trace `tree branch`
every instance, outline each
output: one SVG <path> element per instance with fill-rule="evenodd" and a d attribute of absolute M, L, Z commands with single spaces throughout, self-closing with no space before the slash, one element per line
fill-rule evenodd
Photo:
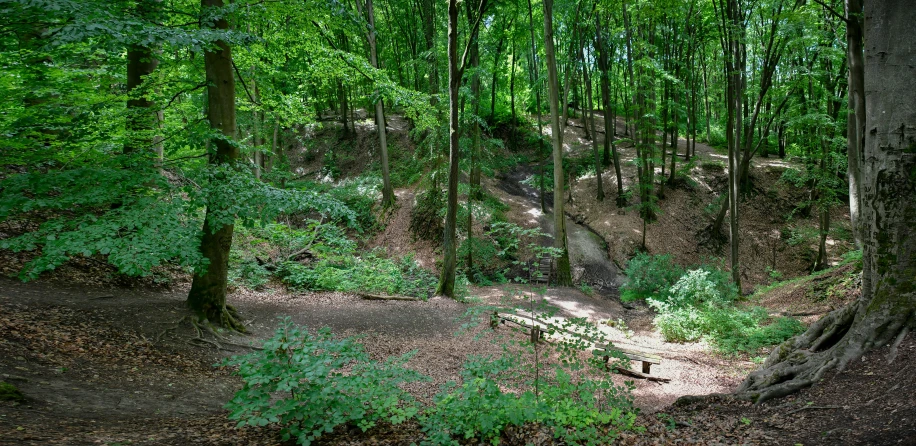
<path fill-rule="evenodd" d="M 467 58 L 472 40 L 476 37 L 483 14 L 488 0 L 481 0 L 476 16 L 475 21 L 470 31 L 468 40 L 466 44 L 461 58 L 461 62 L 458 69 L 459 77 L 462 75 L 466 67 Z"/>
<path fill-rule="evenodd" d="M 848 25 L 849 21 L 844 15 L 840 14 L 830 6 L 825 3 L 821 0 L 813 0 L 817 3 L 823 7 L 834 16 L 839 19 Z"/>
<path fill-rule="evenodd" d="M 233 59 L 232 65 L 249 98 L 252 104 L 258 105 L 260 106 L 261 104 L 253 98 L 238 68 Z"/>

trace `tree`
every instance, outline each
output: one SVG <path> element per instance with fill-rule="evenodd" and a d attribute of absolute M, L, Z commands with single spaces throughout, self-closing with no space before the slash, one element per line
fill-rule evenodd
<path fill-rule="evenodd" d="M 383 183 L 382 192 L 382 205 L 387 208 L 394 204 L 395 198 L 390 180 L 389 169 L 385 114 L 383 101 L 378 90 L 376 90 L 375 113 L 375 117 L 380 147 L 380 153 Z M 365 12 L 367 20 L 366 36 L 370 52 L 370 62 L 374 68 L 378 69 L 379 65 L 377 52 L 377 30 L 375 24 L 375 14 L 372 0 L 366 0 L 365 7 Z M 357 0 L 356 4 L 362 14 L 362 0 Z"/>
<path fill-rule="evenodd" d="M 728 194 L 730 261 L 732 279 L 737 288 L 741 290 L 740 264 L 739 262 L 738 191 L 740 175 L 740 144 L 743 127 L 741 106 L 744 93 L 743 86 L 744 64 L 746 60 L 746 50 L 743 37 L 744 33 L 743 13 L 741 7 L 740 0 L 717 0 L 717 13 L 719 21 L 720 40 L 724 55 L 723 59 L 727 82 L 726 93 L 726 136 L 728 148 Z"/>
<path fill-rule="evenodd" d="M 204 271 L 197 270 L 186 302 L 201 321 L 206 321 L 238 331 L 245 331 L 234 308 L 226 304 L 229 260 L 234 224 L 211 225 L 214 203 L 208 203 L 201 237 L 200 250 L 207 263 Z M 204 53 L 204 58 L 207 86 L 207 118 L 213 130 L 220 134 L 211 140 L 214 151 L 209 154 L 209 163 L 214 166 L 226 165 L 233 166 L 239 157 L 239 148 L 233 140 L 236 135 L 235 83 L 231 49 L 225 40 L 217 40 Z M 223 0 L 202 0 L 201 4 L 205 19 L 202 23 L 216 30 L 228 30 L 230 21 L 223 15 Z M 220 173 L 213 178 L 219 180 Z"/>
<path fill-rule="evenodd" d="M 554 184 L 554 199 L 553 208 L 555 232 L 554 237 L 554 243 L 560 254 L 556 261 L 556 272 L 557 284 L 561 286 L 570 286 L 572 282 L 566 228 L 566 219 L 564 211 L 564 204 L 563 141 L 563 137 L 560 119 L 558 81 L 554 43 L 552 10 L 553 6 L 552 0 L 544 0 L 543 4 L 544 14 L 544 38 L 545 54 L 548 71 L 549 104 L 551 113 L 551 128 L 553 139 Z"/>
<path fill-rule="evenodd" d="M 449 0 L 448 13 L 448 61 L 449 69 L 449 167 L 445 230 L 443 244 L 443 262 L 437 287 L 436 294 L 451 297 L 455 297 L 455 287 L 457 256 L 457 242 L 456 237 L 458 202 L 458 184 L 460 157 L 460 143 L 459 90 L 471 44 L 470 37 L 459 62 L 458 55 L 458 11 L 457 0 Z M 481 0 L 475 20 L 471 28 L 471 37 L 477 32 L 487 0 Z"/>
<path fill-rule="evenodd" d="M 863 34 L 864 19 L 863 12 L 863 0 L 845 0 L 845 19 L 846 23 L 848 78 L 847 153 L 848 168 L 847 173 L 849 188 L 850 214 L 855 241 L 858 247 L 862 248 L 862 231 L 860 227 L 859 216 L 861 205 L 861 166 L 863 162 L 862 155 L 865 136 L 865 109 Z"/>
<path fill-rule="evenodd" d="M 818 382 L 830 370 L 841 370 L 872 348 L 891 344 L 890 361 L 894 360 L 897 346 L 908 332 L 916 328 L 916 234 L 911 230 L 916 218 L 916 110 L 916 74 L 908 61 L 916 60 L 916 36 L 910 28 L 916 19 L 916 10 L 904 0 L 867 1 L 864 8 L 865 74 L 864 80 L 866 129 L 863 158 L 861 223 L 863 247 L 862 295 L 853 303 L 830 313 L 815 323 L 803 334 L 791 339 L 774 349 L 761 370 L 751 373 L 738 389 L 737 395 L 759 402 L 783 396 Z"/>
<path fill-rule="evenodd" d="M 151 44 L 133 43 L 128 45 L 127 56 L 127 87 L 129 98 L 127 102 L 128 112 L 127 123 L 129 143 L 125 147 L 125 152 L 135 152 L 147 150 L 155 154 L 158 159 L 163 157 L 163 149 L 161 145 L 156 144 L 156 139 L 154 135 L 156 123 L 161 120 L 159 110 L 153 110 L 153 102 L 148 99 L 149 93 L 148 88 L 141 88 L 149 75 L 154 72 L 159 63 L 155 49 Z M 161 7 L 161 0 L 140 0 L 136 7 L 137 16 L 146 20 L 155 21 Z"/>

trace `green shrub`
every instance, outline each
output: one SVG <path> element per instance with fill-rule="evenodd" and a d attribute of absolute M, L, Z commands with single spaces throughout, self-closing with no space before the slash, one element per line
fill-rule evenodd
<path fill-rule="evenodd" d="M 254 290 L 260 289 L 270 281 L 271 273 L 255 260 L 251 259 L 240 260 L 236 261 L 234 250 L 231 256 L 231 261 L 228 278 L 229 284 L 235 286 L 243 285 L 247 288 Z"/>
<path fill-rule="evenodd" d="M 456 445 L 464 443 L 458 440 L 478 439 L 496 445 L 502 433 L 510 425 L 521 426 L 527 423 L 540 423 L 553 429 L 555 437 L 563 439 L 564 443 L 599 444 L 611 444 L 619 431 L 633 428 L 636 415 L 628 391 L 612 383 L 609 374 L 600 374 L 601 378 L 580 377 L 576 379 L 561 366 L 557 366 L 538 379 L 538 394 L 530 384 L 525 389 L 519 388 L 516 378 L 529 366 L 521 363 L 518 357 L 504 353 L 501 357 L 472 356 L 466 361 L 460 374 L 462 383 L 449 382 L 440 393 L 435 396 L 433 406 L 420 417 L 421 427 L 427 435 L 427 444 L 442 445 Z"/>
<path fill-rule="evenodd" d="M 381 420 L 396 424 L 414 417 L 419 409 L 411 396 L 398 385 L 429 379 L 403 366 L 414 352 L 388 359 L 383 362 L 371 360 L 361 345 L 352 338 L 335 339 L 328 328 L 323 328 L 314 334 L 291 323 L 289 318 L 285 318 L 273 337 L 263 343 L 263 349 L 244 356 L 235 356 L 224 361 L 221 365 L 238 367 L 236 374 L 243 379 L 243 386 L 225 407 L 230 411 L 229 418 L 239 421 L 238 426 L 264 426 L 268 424 L 279 424 L 284 442 L 294 437 L 299 445 L 307 445 L 334 427 L 354 421 L 364 432 Z"/>
<path fill-rule="evenodd" d="M 804 330 L 803 324 L 792 318 L 780 318 L 767 325 L 762 325 L 769 319 L 766 310 L 760 307 L 738 308 L 732 303 L 738 292 L 720 270 L 702 268 L 689 271 L 672 286 L 666 299 L 648 299 L 648 304 L 658 312 L 654 322 L 667 342 L 688 342 L 705 339 L 722 353 L 755 352 L 763 347 L 779 343 Z"/>
<path fill-rule="evenodd" d="M 433 241 L 440 240 L 444 232 L 443 223 L 445 211 L 445 195 L 440 189 L 431 189 L 416 195 L 416 204 L 411 211 L 411 219 L 409 229 L 414 236 L 420 239 Z"/>
<path fill-rule="evenodd" d="M 432 274 L 418 266 L 411 256 L 407 256 L 401 262 L 379 256 L 376 252 L 361 257 L 345 256 L 324 258 L 308 266 L 295 262 L 285 262 L 280 265 L 279 274 L 283 281 L 294 288 L 301 289 L 349 292 L 359 291 L 372 293 L 393 294 L 403 294 L 426 299 L 434 290 L 437 280 Z"/>
<path fill-rule="evenodd" d="M 25 397 L 23 395 L 16 387 L 11 384 L 7 383 L 3 381 L 0 381 L 0 401 L 8 401 L 21 402 L 25 401 Z"/>
<path fill-rule="evenodd" d="M 475 283 L 489 285 L 490 278 L 494 276 L 498 269 L 501 265 L 498 257 L 498 250 L 496 244 L 488 238 L 472 237 L 461 242 L 457 251 L 457 257 L 461 263 L 466 264 L 470 252 L 473 265 L 473 270 L 468 272 Z"/>
<path fill-rule="evenodd" d="M 674 284 L 683 273 L 683 269 L 674 263 L 670 254 L 652 255 L 640 252 L 628 262 L 625 272 L 627 279 L 621 289 L 621 300 L 628 301 L 663 296 L 668 293 L 669 288 Z"/>

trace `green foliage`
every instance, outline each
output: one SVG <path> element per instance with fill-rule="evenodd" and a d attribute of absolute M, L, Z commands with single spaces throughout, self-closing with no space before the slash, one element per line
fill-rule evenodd
<path fill-rule="evenodd" d="M 335 184 L 306 181 L 296 183 L 290 186 L 298 190 L 306 190 L 324 194 L 330 199 L 342 203 L 351 212 L 352 224 L 358 231 L 375 231 L 378 227 L 378 222 L 373 211 L 380 199 L 381 194 L 380 189 L 381 179 L 373 176 L 361 176 L 340 181 Z"/>
<path fill-rule="evenodd" d="M 440 189 L 430 189 L 421 193 L 416 196 L 416 204 L 411 211 L 410 232 L 419 239 L 428 240 L 439 240 L 442 236 L 444 232 L 443 223 L 445 211 L 445 195 Z"/>
<path fill-rule="evenodd" d="M 672 286 L 666 299 L 648 299 L 648 305 L 658 312 L 654 323 L 668 342 L 687 342 L 705 339 L 721 352 L 733 354 L 739 352 L 755 353 L 762 347 L 779 343 L 803 331 L 805 327 L 799 321 L 789 318 L 779 318 L 765 326 L 768 317 L 766 310 L 760 307 L 740 308 L 732 304 L 738 293 L 725 274 L 708 268 L 688 271 Z"/>
<path fill-rule="evenodd" d="M 25 401 L 25 398 L 19 390 L 13 385 L 3 381 L 0 381 L 0 401 L 6 401 L 21 402 Z"/>
<path fill-rule="evenodd" d="M 393 187 L 397 188 L 404 187 L 414 184 L 422 179 L 424 171 L 423 160 L 414 153 L 404 148 L 397 144 L 389 144 L 388 148 L 389 152 L 390 178 Z"/>
<path fill-rule="evenodd" d="M 377 252 L 371 252 L 361 257 L 351 256 L 342 256 L 323 258 L 308 266 L 295 262 L 285 262 L 280 265 L 279 274 L 283 281 L 290 286 L 299 289 L 319 290 L 349 292 L 359 291 L 371 293 L 400 294 L 423 298 L 427 298 L 435 289 L 438 280 L 433 274 L 417 265 L 412 256 L 406 256 L 400 262 L 382 256 Z"/>
<path fill-rule="evenodd" d="M 637 410 L 633 407 L 632 382 L 624 386 L 616 386 L 605 368 L 605 356 L 615 362 L 627 360 L 618 351 L 586 353 L 585 348 L 595 342 L 608 342 L 597 327 L 583 319 L 567 319 L 560 325 L 548 327 L 548 333 L 555 334 L 561 329 L 570 334 L 578 333 L 559 342 L 541 345 L 528 342 L 527 330 L 514 329 L 512 333 L 526 335 L 497 339 L 504 351 L 498 356 L 470 355 L 462 367 L 460 382 L 448 382 L 434 398 L 434 403 L 419 419 L 430 445 L 463 445 L 469 441 L 496 444 L 507 427 L 535 423 L 551 428 L 556 439 L 566 444 L 611 444 L 620 431 L 633 429 Z M 478 306 L 468 309 L 469 315 L 479 323 L 488 320 L 493 311 L 512 314 L 522 312 L 540 320 L 549 320 L 554 310 L 530 303 L 529 308 Z M 507 303 L 517 301 L 508 298 Z"/>
<path fill-rule="evenodd" d="M 460 244 L 457 251 L 457 258 L 466 261 L 470 253 L 473 263 L 473 270 L 468 272 L 475 283 L 479 284 L 490 285 L 489 277 L 493 276 L 501 264 L 498 257 L 498 247 L 491 239 L 487 238 L 474 237 L 469 239 L 464 239 Z"/>
<path fill-rule="evenodd" d="M 327 327 L 314 333 L 293 324 L 287 316 L 272 338 L 264 342 L 261 350 L 242 356 L 235 356 L 224 361 L 220 365 L 238 367 L 236 374 L 242 378 L 244 385 L 225 407 L 230 411 L 229 418 L 239 421 L 238 426 L 264 426 L 270 424 L 279 424 L 283 441 L 294 438 L 299 445 L 308 445 L 326 432 L 330 432 L 337 426 L 352 422 L 365 431 L 382 421 L 398 424 L 415 416 L 419 409 L 411 396 L 399 385 L 429 379 L 403 366 L 415 352 L 379 361 L 372 361 L 361 345 L 352 338 L 336 339 Z"/>
<path fill-rule="evenodd" d="M 597 379 L 582 377 L 577 380 L 562 367 L 555 367 L 539 381 L 539 394 L 532 390 L 514 390 L 513 380 L 524 366 L 517 357 L 506 354 L 500 357 L 472 356 L 465 363 L 460 374 L 462 383 L 450 382 L 434 398 L 434 404 L 420 419 L 429 444 L 442 445 L 458 445 L 460 440 L 478 439 L 496 445 L 503 431 L 510 425 L 521 426 L 527 423 L 541 423 L 553 429 L 555 436 L 569 443 L 606 444 L 613 441 L 619 431 L 633 428 L 635 417 L 630 401 L 620 396 L 619 390 L 610 379 Z"/>
<path fill-rule="evenodd" d="M 652 255 L 640 252 L 627 263 L 625 272 L 627 279 L 621 288 L 621 300 L 626 301 L 632 301 L 667 294 L 669 289 L 683 273 L 683 269 L 675 264 L 670 254 Z"/>

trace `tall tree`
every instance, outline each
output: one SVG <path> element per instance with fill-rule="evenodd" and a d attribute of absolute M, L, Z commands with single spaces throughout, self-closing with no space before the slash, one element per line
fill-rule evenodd
<path fill-rule="evenodd" d="M 156 143 L 156 125 L 161 119 L 160 111 L 154 108 L 153 102 L 148 99 L 150 92 L 148 88 L 141 88 L 150 75 L 154 72 L 160 62 L 156 53 L 156 49 L 151 43 L 133 43 L 127 46 L 127 88 L 129 98 L 127 102 L 128 111 L 127 124 L 130 139 L 123 151 L 128 152 L 149 151 L 159 158 L 163 157 L 162 146 Z M 137 16 L 142 20 L 154 22 L 158 19 L 161 7 L 161 0 L 139 0 L 135 8 Z"/>
<path fill-rule="evenodd" d="M 469 39 L 460 60 L 458 58 L 458 9 L 457 0 L 449 0 L 448 7 L 448 47 L 449 83 L 449 169 L 445 227 L 443 245 L 443 260 L 436 294 L 451 297 L 455 297 L 455 285 L 457 258 L 457 242 L 456 238 L 458 203 L 458 184 L 460 157 L 460 142 L 459 89 L 463 75 L 471 43 Z M 481 0 L 470 34 L 476 34 L 482 17 L 482 12 L 487 0 Z"/>
<path fill-rule="evenodd" d="M 861 295 L 854 303 L 830 313 L 815 323 L 804 333 L 778 346 L 767 359 L 763 369 L 752 373 L 738 389 L 738 395 L 759 402 L 783 396 L 818 382 L 829 370 L 841 370 L 873 348 L 891 344 L 889 361 L 894 359 L 898 345 L 909 331 L 916 329 L 916 234 L 911 230 L 916 218 L 916 86 L 916 70 L 910 61 L 916 60 L 916 35 L 912 31 L 912 23 L 916 22 L 916 9 L 905 0 L 872 0 L 864 5 L 864 32 L 866 129 L 863 158 L 861 223 L 863 242 L 863 265 Z"/>
<path fill-rule="evenodd" d="M 377 97 L 375 104 L 375 116 L 380 147 L 381 166 L 383 183 L 382 192 L 382 203 L 383 207 L 389 207 L 394 204 L 395 199 L 389 173 L 389 164 L 387 142 L 386 125 L 383 100 L 377 89 L 375 93 Z M 375 24 L 375 18 L 373 0 L 366 0 L 365 5 L 365 15 L 367 22 L 366 35 L 370 53 L 370 62 L 374 68 L 378 69 L 380 67 L 378 59 L 377 40 L 377 30 Z M 357 0 L 356 3 L 362 14 L 362 0 Z"/>
<path fill-rule="evenodd" d="M 741 290 L 741 281 L 739 257 L 738 192 L 740 173 L 740 144 L 743 126 L 741 109 L 743 94 L 743 79 L 744 67 L 743 62 L 746 55 L 743 36 L 745 28 L 740 0 L 719 0 L 715 3 L 720 33 L 720 42 L 724 55 L 723 60 L 726 79 L 726 136 L 729 160 L 727 201 L 729 218 L 730 264 L 733 283 Z"/>
<path fill-rule="evenodd" d="M 560 251 L 560 255 L 556 261 L 556 272 L 557 284 L 561 286 L 570 286 L 572 283 L 564 207 L 563 142 L 563 132 L 560 120 L 559 93 L 553 32 L 553 0 L 543 0 L 544 18 L 544 36 L 545 56 L 548 69 L 548 80 L 549 102 L 551 114 L 551 128 L 553 140 L 554 186 L 554 199 L 553 208 L 555 232 L 554 244 Z"/>
<path fill-rule="evenodd" d="M 187 303 L 201 321 L 205 321 L 239 331 L 245 330 L 239 320 L 237 312 L 226 303 L 228 278 L 229 256 L 234 228 L 233 224 L 216 225 L 211 223 L 215 205 L 211 201 L 207 207 L 199 249 L 208 262 L 205 271 L 197 271 L 193 279 Z M 210 153 L 209 161 L 211 165 L 233 165 L 239 157 L 239 148 L 232 140 L 236 137 L 235 83 L 231 49 L 226 41 L 218 40 L 204 52 L 204 59 L 207 87 L 207 118 L 211 127 L 222 135 L 210 141 L 215 150 Z M 203 25 L 218 30 L 229 30 L 229 22 L 225 15 L 223 0 L 201 0 L 204 18 Z"/>
<path fill-rule="evenodd" d="M 845 0 L 845 20 L 847 28 L 848 99 L 847 134 L 847 157 L 848 163 L 847 176 L 849 185 L 850 213 L 854 237 L 858 247 L 862 248 L 862 231 L 860 227 L 861 189 L 861 168 L 863 161 L 862 155 L 865 137 L 866 103 L 865 105 L 864 76 L 863 30 L 864 26 L 863 0 Z"/>
<path fill-rule="evenodd" d="M 604 153 L 604 163 L 607 164 L 609 160 L 609 154 L 613 155 L 613 161 L 617 183 L 617 197 L 616 202 L 617 206 L 624 206 L 626 202 L 621 170 L 620 161 L 615 142 L 616 128 L 616 117 L 614 112 L 615 102 L 611 100 L 610 87 L 610 48 L 605 42 L 604 31 L 599 14 L 596 18 L 596 47 L 598 54 L 598 66 L 600 74 L 600 84 L 602 100 L 604 107 L 603 115 L 605 128 Z"/>

